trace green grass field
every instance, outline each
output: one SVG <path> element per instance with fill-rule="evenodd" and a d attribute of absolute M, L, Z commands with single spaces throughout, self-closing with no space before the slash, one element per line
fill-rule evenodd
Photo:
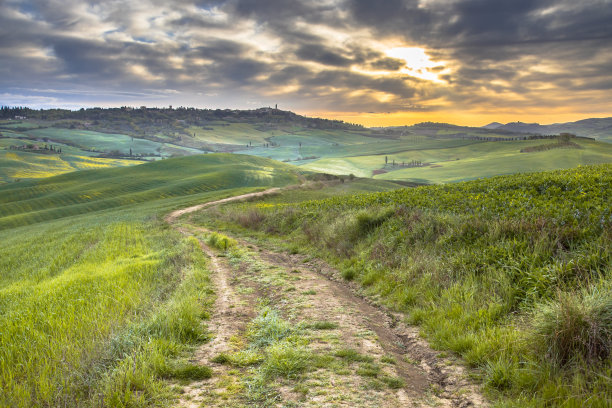
<path fill-rule="evenodd" d="M 508 174 L 569 168 L 581 165 L 600 164 L 612 162 L 612 144 L 584 139 L 576 139 L 582 149 L 555 149 L 541 152 L 521 153 L 521 149 L 553 142 L 544 140 L 496 142 L 458 141 L 454 138 L 452 146 L 444 147 L 441 139 L 437 148 L 412 149 L 383 155 L 368 155 L 352 157 L 325 158 L 307 163 L 302 167 L 315 171 L 325 171 L 336 174 L 354 174 L 361 177 L 373 177 L 377 179 L 398 180 L 431 183 L 447 183 Z M 426 166 L 410 168 L 401 167 L 402 162 L 409 163 L 414 160 L 421 161 Z M 396 165 L 385 165 L 385 155 L 391 164 L 395 159 Z M 374 175 L 373 171 L 383 169 L 386 173 Z M 456 144 L 461 142 L 465 145 Z"/>
<path fill-rule="evenodd" d="M 36 181 L 27 181 L 0 186 L 0 229 L 25 225 L 58 218 L 168 198 L 247 187 L 260 187 L 291 183 L 296 181 L 297 170 L 291 166 L 265 159 L 240 155 L 212 154 L 165 160 L 145 164 L 138 166 L 76 172 Z"/>
<path fill-rule="evenodd" d="M 211 374 L 208 368 L 195 366 L 186 360 L 194 346 L 207 338 L 204 320 L 214 299 L 208 276 L 207 264 L 196 241 L 184 238 L 161 220 L 172 209 L 274 186 L 280 186 L 296 182 L 298 173 L 294 168 L 262 158 L 222 154 L 213 154 L 157 161 L 140 166 L 75 172 L 64 175 L 0 186 L 0 381 L 0 407 L 60 406 L 168 406 L 177 397 L 168 380 L 194 374 L 203 378 Z"/>
<path fill-rule="evenodd" d="M 0 184 L 12 181 L 44 178 L 75 171 L 122 166 L 130 166 L 142 163 L 142 161 L 91 157 L 86 156 L 74 155 L 68 153 L 56 154 L 45 154 L 14 150 L 4 150 L 0 149 Z M 20 140 L 11 145 L 18 145 Z"/>
<path fill-rule="evenodd" d="M 128 154 L 131 146 L 134 154 L 148 155 L 160 152 L 161 144 L 150 140 L 134 138 L 132 142 L 132 137 L 122 134 L 112 134 L 83 130 L 76 130 L 56 128 L 45 128 L 28 131 L 25 133 L 34 138 L 46 138 L 66 144 L 76 146 L 84 150 L 89 150 L 93 149 L 102 152 L 107 152 L 116 150 L 124 154 Z"/>
<path fill-rule="evenodd" d="M 339 269 L 345 279 L 358 282 L 365 292 L 387 306 L 405 315 L 407 322 L 419 325 L 426 338 L 437 348 L 461 356 L 498 407 L 605 407 L 612 401 L 612 214 L 612 164 L 546 172 L 496 177 L 489 179 L 368 194 L 346 195 L 325 198 L 324 192 L 313 192 L 310 196 L 293 190 L 255 202 L 230 204 L 212 212 L 200 214 L 197 222 L 208 227 L 256 238 L 271 246 L 325 258 Z"/>

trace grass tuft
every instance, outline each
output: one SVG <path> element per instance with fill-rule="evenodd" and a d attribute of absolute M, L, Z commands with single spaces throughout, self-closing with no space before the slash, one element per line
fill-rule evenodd
<path fill-rule="evenodd" d="M 264 363 L 261 368 L 264 376 L 269 377 L 276 377 L 295 378 L 307 369 L 310 363 L 311 357 L 310 353 L 306 347 L 296 345 L 286 341 L 282 341 L 267 347 L 266 351 L 267 355 Z"/>
<path fill-rule="evenodd" d="M 217 232 L 213 232 L 209 234 L 206 242 L 209 245 L 220 250 L 226 251 L 236 246 L 238 244 L 235 240 Z"/>
<path fill-rule="evenodd" d="M 328 321 L 317 321 L 307 326 L 310 328 L 316 330 L 333 330 L 338 328 L 339 326 L 337 323 Z"/>
<path fill-rule="evenodd" d="M 184 380 L 191 380 L 196 381 L 204 379 L 212 378 L 212 369 L 208 367 L 189 363 L 184 363 L 174 368 L 172 372 L 172 377 L 177 379 Z"/>
<path fill-rule="evenodd" d="M 348 348 L 337 350 L 334 354 L 335 356 L 341 358 L 346 361 L 351 362 L 360 362 L 371 363 L 374 361 L 372 357 L 366 355 L 360 354 L 358 351 Z"/>
<path fill-rule="evenodd" d="M 543 353 L 547 359 L 560 366 L 565 366 L 577 360 L 584 360 L 589 363 L 597 363 L 606 359 L 610 356 L 612 348 L 612 291 L 608 290 L 577 294 L 565 293 L 558 296 L 557 300 L 544 303 L 536 311 L 534 316 L 533 327 L 534 346 L 537 352 Z"/>
<path fill-rule="evenodd" d="M 261 311 L 257 317 L 253 320 L 247 332 L 247 337 L 250 343 L 255 347 L 264 347 L 270 345 L 283 339 L 294 333 L 294 328 L 290 323 L 284 320 L 279 316 L 278 312 L 266 306 Z"/>

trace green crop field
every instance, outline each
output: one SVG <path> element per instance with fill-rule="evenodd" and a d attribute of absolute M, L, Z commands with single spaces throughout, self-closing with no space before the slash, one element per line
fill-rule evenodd
<path fill-rule="evenodd" d="M 214 299 L 206 262 L 195 239 L 184 238 L 161 220 L 171 209 L 297 181 L 298 172 L 292 167 L 261 158 L 220 154 L 163 160 L 139 166 L 75 172 L 58 176 L 0 186 L 0 395 L 0 407 L 62 406 L 166 406 L 177 397 L 168 382 L 174 378 L 207 378 L 211 369 L 194 365 L 186 360 L 194 345 L 206 340 L 207 336 L 203 322 Z"/>
<path fill-rule="evenodd" d="M 460 355 L 497 406 L 522 407 L 605 407 L 612 399 L 612 163 L 548 172 L 495 177 L 489 179 L 368 194 L 346 195 L 317 200 L 326 196 L 322 191 L 309 196 L 294 191 L 248 203 L 229 204 L 211 213 L 201 213 L 196 221 L 207 227 L 256 238 L 268 245 L 327 259 L 339 269 L 345 279 L 357 281 L 366 292 L 388 307 L 405 315 L 407 321 L 420 326 L 423 334 L 436 348 Z"/>

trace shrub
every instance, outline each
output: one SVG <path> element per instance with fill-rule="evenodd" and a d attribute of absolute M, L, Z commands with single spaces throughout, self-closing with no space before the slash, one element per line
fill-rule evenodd
<path fill-rule="evenodd" d="M 260 226 L 265 219 L 264 214 L 260 211 L 256 209 L 251 209 L 243 213 L 238 214 L 236 217 L 237 222 L 242 226 L 246 228 L 255 229 L 259 229 Z"/>

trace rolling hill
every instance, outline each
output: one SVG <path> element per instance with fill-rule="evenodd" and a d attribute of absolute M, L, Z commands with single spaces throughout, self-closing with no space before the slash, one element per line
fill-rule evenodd
<path fill-rule="evenodd" d="M 187 197 L 209 192 L 217 192 L 234 189 L 263 187 L 296 182 L 300 170 L 295 167 L 263 158 L 239 155 L 221 154 L 210 154 L 171 159 L 148 163 L 138 166 L 74 172 L 44 179 L 11 183 L 0 187 L 0 229 L 19 226 L 81 214 L 175 197 Z"/>
<path fill-rule="evenodd" d="M 316 176 L 295 167 L 265 158 L 232 154 L 209 154 L 162 160 L 135 166 L 87 170 L 0 186 L 0 356 L 0 406 L 25 408 L 35 406 L 169 406 L 177 400 L 176 382 L 210 378 L 211 368 L 195 364 L 189 359 L 195 347 L 210 339 L 205 321 L 212 311 L 215 293 L 210 277 L 210 265 L 195 237 L 187 238 L 164 222 L 164 217 L 172 210 L 219 199 L 304 182 L 304 190 L 291 190 L 308 196 L 346 194 L 362 191 L 381 191 L 400 187 L 393 183 L 379 184 L 370 180 L 341 180 L 332 176 Z M 334 186 L 328 193 L 317 193 L 328 184 Z"/>
<path fill-rule="evenodd" d="M 0 183 L 48 176 L 86 168 L 123 166 L 175 156 L 184 156 L 210 152 L 226 152 L 253 155 L 290 163 L 311 170 L 336 174 L 352 174 L 362 177 L 423 183 L 445 183 L 513 173 L 549 170 L 612 162 L 612 143 L 606 143 L 611 134 L 609 119 L 593 119 L 545 127 L 535 124 L 490 124 L 482 128 L 465 127 L 441 123 L 424 123 L 408 126 L 370 129 L 343 122 L 304 117 L 291 112 L 268 108 L 243 111 L 237 110 L 203 110 L 187 108 L 133 108 L 115 109 L 99 109 L 34 111 L 25 109 L 1 110 L 6 120 L 0 121 Z M 579 137 L 572 143 L 561 146 L 554 135 L 566 131 L 595 138 Z M 56 150 L 50 154 L 41 148 L 52 144 Z M 21 119 L 7 119 L 15 112 Z"/>

